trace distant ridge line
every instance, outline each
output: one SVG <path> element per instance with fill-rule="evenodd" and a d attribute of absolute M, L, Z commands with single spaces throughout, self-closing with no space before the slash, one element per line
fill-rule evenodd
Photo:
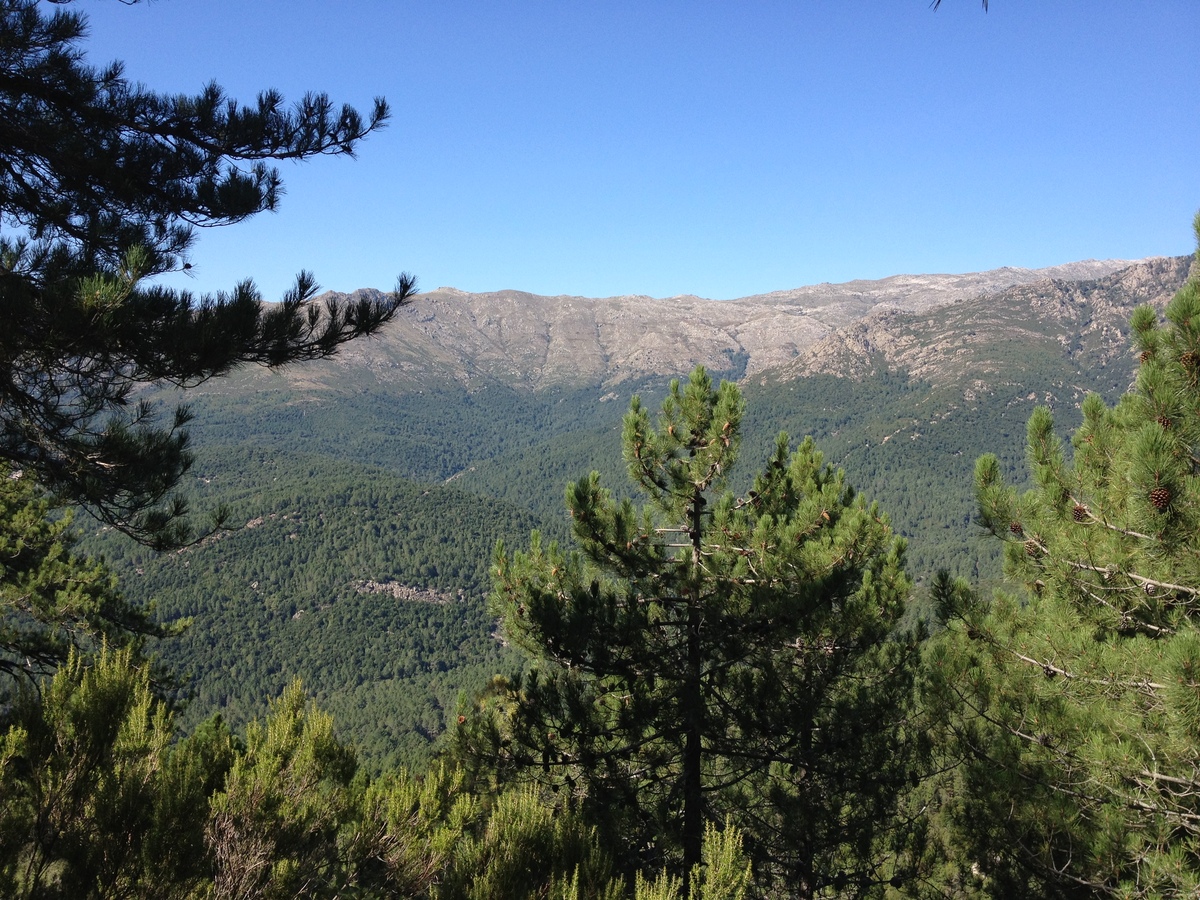
<path fill-rule="evenodd" d="M 855 372 L 871 367 L 842 338 L 869 323 L 874 347 L 933 338 L 888 337 L 898 324 L 879 323 L 881 316 L 920 317 L 961 304 L 1016 294 L 1005 301 L 1033 316 L 1037 297 L 1063 297 L 1111 280 L 1102 316 L 1113 336 L 1125 326 L 1124 297 L 1135 296 L 1122 285 L 1143 284 L 1145 297 L 1164 303 L 1189 258 L 1152 257 L 1142 261 L 1088 260 L 1037 269 L 1009 267 L 967 274 L 894 275 L 881 279 L 817 285 L 728 300 L 709 300 L 696 297 L 653 298 L 641 295 L 604 298 L 538 295 L 514 290 L 474 293 L 445 287 L 418 295 L 377 338 L 350 345 L 328 368 L 306 367 L 297 375 L 311 381 L 336 381 L 333 371 L 355 366 L 374 379 L 409 387 L 451 381 L 464 385 L 481 385 L 491 381 L 535 390 L 562 385 L 610 386 L 650 378 L 681 376 L 698 364 L 723 377 L 742 379 L 777 371 L 781 377 L 798 377 L 804 372 L 833 371 L 845 362 Z M 972 342 L 987 335 L 986 314 L 979 324 Z"/>
<path fill-rule="evenodd" d="M 721 303 L 760 300 L 769 300 L 794 294 L 821 289 L 888 284 L 907 279 L 952 278 L 989 278 L 1005 279 L 1015 274 L 1022 281 L 1032 281 L 1050 278 L 1075 281 L 1099 277 L 1132 265 L 1168 257 L 1160 255 L 1133 260 L 1117 259 L 1089 259 L 1032 269 L 1024 267 L 1004 266 L 972 273 L 899 273 L 875 279 L 853 279 L 842 282 L 822 282 L 727 299 L 711 298 L 693 294 L 680 294 L 661 297 L 645 294 L 626 294 L 595 297 L 577 294 L 540 294 L 515 288 L 503 288 L 485 291 L 469 291 L 453 286 L 440 286 L 424 293 L 481 296 L 520 294 L 548 299 L 581 299 L 603 301 L 610 300 L 633 301 L 637 300 L 668 301 L 690 300 Z M 377 289 L 364 288 L 358 290 L 373 291 Z"/>

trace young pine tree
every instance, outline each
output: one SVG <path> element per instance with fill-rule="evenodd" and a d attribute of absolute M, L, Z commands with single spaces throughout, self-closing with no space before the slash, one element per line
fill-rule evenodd
<path fill-rule="evenodd" d="M 643 507 L 611 497 L 594 473 L 567 488 L 567 503 L 579 549 L 567 553 L 534 537 L 529 552 L 497 555 L 493 601 L 507 638 L 531 654 L 532 665 L 525 679 L 493 685 L 500 698 L 458 731 L 463 756 L 486 759 L 500 778 L 532 779 L 585 812 L 622 851 L 624 861 L 688 876 L 701 861 L 704 828 L 730 821 L 741 830 L 758 879 L 796 896 L 869 892 L 897 873 L 884 862 L 880 839 L 919 746 L 904 725 L 916 657 L 913 642 L 891 638 L 910 586 L 903 570 L 903 547 L 877 509 L 859 499 L 807 440 L 793 453 L 785 435 L 751 491 L 741 499 L 721 490 L 737 454 L 744 401 L 733 383 L 714 385 L 701 367 L 683 385 L 673 383 L 656 425 L 635 397 L 624 423 L 623 444 L 631 478 L 647 498 Z"/>

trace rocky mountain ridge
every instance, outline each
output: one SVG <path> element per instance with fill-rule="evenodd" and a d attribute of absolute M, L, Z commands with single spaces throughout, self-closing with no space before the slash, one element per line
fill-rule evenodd
<path fill-rule="evenodd" d="M 878 280 L 818 285 L 730 300 L 712 300 L 691 296 L 660 299 L 633 295 L 598 299 L 567 296 L 547 297 L 515 291 L 471 293 L 443 287 L 420 295 L 375 339 L 352 344 L 335 361 L 286 374 L 298 385 L 317 388 L 337 377 L 329 367 L 365 369 L 378 381 L 402 387 L 448 378 L 464 385 L 492 380 L 534 390 L 562 384 L 618 384 L 640 378 L 684 374 L 697 364 L 739 378 L 776 373 L 786 378 L 817 372 L 852 374 L 883 366 L 938 380 L 958 377 L 980 362 L 968 351 L 973 344 L 989 343 L 994 332 L 1001 341 L 1024 341 L 1022 320 L 1039 321 L 1045 314 L 1064 325 L 1075 322 L 1079 333 L 1063 339 L 1106 354 L 1121 352 L 1128 313 L 1139 302 L 1165 303 L 1186 275 L 1189 257 L 1140 260 L 1092 260 L 1037 270 L 1010 268 L 960 275 L 900 275 Z M 952 334 L 959 335 L 952 358 L 946 358 Z"/>
<path fill-rule="evenodd" d="M 1018 285 L 996 293 L 956 301 L 936 310 L 908 314 L 892 309 L 876 309 L 858 321 L 827 336 L 773 374 L 782 381 L 816 373 L 861 376 L 887 369 L 938 385 L 969 382 L 975 389 L 987 389 L 995 381 L 1008 379 L 1015 359 L 1038 352 L 1060 355 L 1086 369 L 1103 368 L 1129 355 L 1128 319 L 1134 307 L 1147 303 L 1161 310 L 1187 278 L 1193 257 L 1147 259 L 1099 278 L 1076 280 L 1054 278 Z"/>

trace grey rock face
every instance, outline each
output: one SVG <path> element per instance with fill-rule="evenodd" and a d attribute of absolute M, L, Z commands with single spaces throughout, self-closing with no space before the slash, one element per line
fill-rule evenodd
<path fill-rule="evenodd" d="M 1016 306 L 1030 320 L 1088 307 L 1087 335 L 1102 330 L 1106 346 L 1119 346 L 1134 298 L 1163 303 L 1186 273 L 1188 260 L 1160 258 L 1133 263 L 1121 260 L 1087 261 L 1037 270 L 1010 268 L 960 275 L 899 275 L 879 280 L 824 284 L 725 301 L 686 296 L 663 299 L 632 295 L 599 299 L 566 296 L 548 297 L 513 291 L 472 294 L 447 287 L 421 294 L 379 337 L 350 345 L 330 366 L 365 368 L 381 381 L 403 383 L 452 378 L 463 384 L 490 378 L 535 390 L 556 384 L 617 383 L 641 377 L 684 374 L 696 365 L 748 377 L 774 370 L 786 378 L 819 371 L 853 374 L 884 362 L 925 377 L 941 366 L 945 348 L 929 330 L 947 322 L 944 310 L 957 310 L 955 321 L 976 316 L 976 334 L 1000 327 L 1014 340 L 1020 339 L 1020 322 L 988 320 L 986 297 L 1004 297 L 995 308 Z M 296 376 L 317 385 L 326 378 L 321 367 L 307 366 Z M 1098 294 L 1094 284 L 1112 282 Z"/>

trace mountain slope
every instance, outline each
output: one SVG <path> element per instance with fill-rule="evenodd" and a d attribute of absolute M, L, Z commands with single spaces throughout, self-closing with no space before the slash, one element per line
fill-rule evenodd
<path fill-rule="evenodd" d="M 1095 373 L 1129 357 L 1128 319 L 1135 306 L 1148 303 L 1161 310 L 1186 279 L 1192 257 L 1149 259 L 1099 278 L 1082 280 L 1043 279 L 983 296 L 959 300 L 933 311 L 911 314 L 893 310 L 879 310 L 821 340 L 794 361 L 778 369 L 773 376 L 783 381 L 820 372 L 853 377 L 885 369 L 940 385 L 961 385 L 966 393 L 1023 385 L 1020 376 L 1036 358 L 1056 359 L 1064 369 Z"/>
<path fill-rule="evenodd" d="M 234 727 L 266 712 L 266 703 L 296 677 L 336 717 L 343 736 L 354 743 L 371 766 L 421 764 L 456 710 L 458 695 L 519 664 L 495 636 L 485 603 L 492 553 L 498 541 L 523 544 L 538 521 L 524 510 L 447 487 L 420 486 L 380 471 L 315 455 L 236 448 L 207 453 L 196 474 L 203 500 L 226 502 L 238 527 L 177 552 L 158 555 L 111 532 L 91 537 L 87 549 L 105 554 L 130 599 L 154 603 L 164 620 L 191 620 L 180 636 L 156 642 L 155 649 L 174 672 L 182 673 L 191 700 L 184 719 L 187 725 L 218 712 Z"/>
<path fill-rule="evenodd" d="M 1162 307 L 1186 278 L 1191 258 L 1145 260 L 1102 276 L 1071 281 L 1016 269 L 973 276 L 909 276 L 771 294 L 780 310 L 797 303 L 792 320 L 814 319 L 824 298 L 826 315 L 869 295 L 872 313 L 822 338 L 788 363 L 745 378 L 750 407 L 743 470 L 750 470 L 781 428 L 798 438 L 811 433 L 832 462 L 845 467 L 852 481 L 877 498 L 913 540 L 914 561 L 924 568 L 945 565 L 967 573 L 987 570 L 991 551 L 970 546 L 971 465 L 980 452 L 997 451 L 1019 479 L 1025 421 L 1036 403 L 1048 403 L 1068 428 L 1077 405 L 1089 390 L 1114 401 L 1129 385 L 1133 364 L 1126 338 L 1128 316 L 1139 302 Z M 250 441 L 378 466 L 404 477 L 430 482 L 452 479 L 464 490 L 522 505 L 560 534 L 563 484 L 596 467 L 614 489 L 622 489 L 618 434 L 620 418 L 634 390 L 652 405 L 670 376 L 685 375 L 701 354 L 690 334 L 712 328 L 712 317 L 753 306 L 733 301 L 561 300 L 514 295 L 424 296 L 379 338 L 354 345 L 337 361 L 277 373 L 246 373 L 188 392 L 197 413 L 195 432 L 199 446 Z M 590 366 L 586 353 L 561 377 L 542 352 L 564 333 L 554 324 L 585 314 L 617 320 L 627 315 L 664 348 L 658 377 L 620 380 L 622 363 Z M 716 364 L 755 364 L 740 344 L 712 354 Z M 1111 263 L 1085 263 L 1053 270 L 1057 275 L 1084 276 Z M 666 313 L 692 307 L 710 318 L 706 324 Z M 981 296 L 952 299 L 962 286 L 997 288 Z M 515 352 L 524 340 L 532 369 L 522 370 Z M 482 321 L 500 336 L 486 347 Z M 640 353 L 632 336 L 626 360 Z"/>
<path fill-rule="evenodd" d="M 445 287 L 418 296 L 377 339 L 351 346 L 335 361 L 306 367 L 288 375 L 296 384 L 316 387 L 338 378 L 337 370 L 349 368 L 370 371 L 380 382 L 408 388 L 450 378 L 466 385 L 489 379 L 538 390 L 553 385 L 608 384 L 687 373 L 697 364 L 738 378 L 785 364 L 840 329 L 880 309 L 919 312 L 1049 278 L 1099 278 L 1130 264 L 1121 260 L 1081 262 L 1040 270 L 1006 268 L 964 275 L 901 275 L 879 280 L 820 285 L 725 301 L 686 296 L 666 299 L 632 296 L 597 299 L 565 296 L 545 297 L 514 291 L 472 294 Z"/>
<path fill-rule="evenodd" d="M 1007 270 L 975 276 L 916 276 L 799 290 L 740 301 L 538 298 L 527 295 L 425 294 L 378 338 L 353 344 L 337 360 L 274 372 L 246 371 L 161 400 L 193 404 L 198 508 L 228 501 L 247 528 L 179 555 L 155 557 L 115 540 L 99 542 L 134 600 L 158 599 L 163 615 L 195 618 L 184 637 L 162 645 L 163 655 L 194 677 L 193 719 L 219 710 L 236 723 L 263 712 L 265 699 L 300 674 L 372 762 L 423 759 L 463 690 L 516 663 L 492 637 L 483 599 L 491 550 L 498 538 L 522 547 L 535 526 L 552 539 L 567 536 L 563 486 L 594 468 L 616 492 L 627 490 L 620 454 L 619 421 L 634 391 L 653 409 L 669 377 L 684 375 L 698 361 L 742 378 L 748 405 L 741 462 L 731 474 L 730 488 L 744 492 L 779 431 L 814 436 L 827 457 L 910 538 L 911 571 L 920 581 L 941 566 L 983 582 L 998 576 L 997 549 L 973 524 L 971 470 L 978 454 L 996 451 L 1011 478 L 1023 479 L 1025 421 L 1036 403 L 1049 403 L 1066 431 L 1085 392 L 1095 389 L 1114 401 L 1130 382 L 1134 363 L 1125 339 L 1129 312 L 1142 301 L 1162 307 L 1186 277 L 1190 258 L 1149 260 L 1092 277 L 1100 263 L 1056 271 L 1078 280 Z"/>

